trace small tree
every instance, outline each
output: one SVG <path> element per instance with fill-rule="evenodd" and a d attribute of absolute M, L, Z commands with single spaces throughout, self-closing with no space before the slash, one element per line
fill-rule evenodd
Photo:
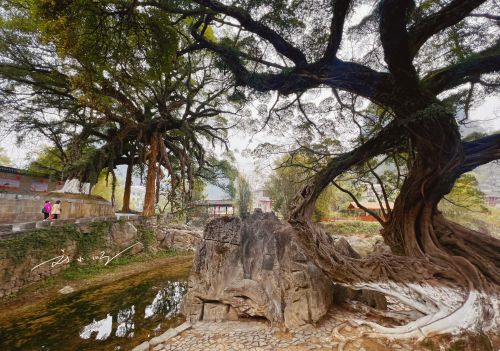
<path fill-rule="evenodd" d="M 2 147 L 0 147 L 0 165 L 5 166 L 11 166 L 12 164 L 12 163 L 11 159 L 7 156 L 4 148 Z"/>
<path fill-rule="evenodd" d="M 484 193 L 479 189 L 476 177 L 473 173 L 466 173 L 457 180 L 451 192 L 440 202 L 439 206 L 441 210 L 448 214 L 451 213 L 461 213 L 465 211 L 482 212 L 487 212 L 488 210 L 485 205 Z"/>
<path fill-rule="evenodd" d="M 250 185 L 247 179 L 243 175 L 239 175 L 237 179 L 237 198 L 239 214 L 241 218 L 245 218 L 250 212 L 252 205 L 252 193 Z"/>
<path fill-rule="evenodd" d="M 287 218 L 289 213 L 290 206 L 297 193 L 301 190 L 313 174 L 311 162 L 305 154 L 290 154 L 282 157 L 275 162 L 275 168 L 273 172 L 269 177 L 265 185 L 266 190 L 273 202 L 273 210 L 283 218 Z M 332 186 L 325 189 L 316 203 L 313 218 L 316 221 L 320 221 L 324 217 L 330 216 L 340 192 Z"/>

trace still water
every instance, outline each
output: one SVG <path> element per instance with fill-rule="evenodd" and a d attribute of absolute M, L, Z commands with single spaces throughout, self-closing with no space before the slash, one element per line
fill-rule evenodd
<path fill-rule="evenodd" d="M 181 324 L 183 320 L 179 313 L 182 298 L 187 288 L 187 278 L 189 271 L 189 262 L 150 271 L 107 284 L 66 295 L 58 295 L 52 299 L 26 308 L 20 308 L 17 314 L 10 313 L 8 318 L 0 316 L 0 350 L 42 350 L 46 351 L 71 350 L 129 350 L 144 341 L 162 333 L 169 328 Z"/>

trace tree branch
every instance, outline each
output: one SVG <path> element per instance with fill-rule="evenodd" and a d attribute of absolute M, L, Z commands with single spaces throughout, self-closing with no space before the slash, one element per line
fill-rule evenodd
<path fill-rule="evenodd" d="M 413 96 L 418 94 L 418 79 L 416 71 L 412 63 L 412 59 L 409 48 L 409 38 L 406 29 L 408 12 L 413 3 L 411 0 L 382 0 L 379 26 L 380 36 L 384 52 L 384 58 L 399 88 L 405 89 L 407 94 Z"/>
<path fill-rule="evenodd" d="M 384 225 L 385 223 L 382 219 L 378 214 L 362 205 L 358 200 L 354 194 L 346 189 L 345 189 L 340 186 L 335 182 L 331 182 L 336 188 L 345 193 L 348 194 L 358 207 L 368 213 L 376 219 L 380 224 Z"/>
<path fill-rule="evenodd" d="M 496 134 L 488 136 L 472 141 L 463 143 L 465 158 L 464 162 L 460 170 L 461 174 L 471 171 L 481 165 L 500 159 L 500 134 Z"/>
<path fill-rule="evenodd" d="M 330 33 L 326 50 L 323 58 L 324 62 L 328 62 L 335 58 L 341 43 L 345 19 L 351 4 L 351 0 L 338 0 L 333 2 L 333 14 L 330 27 Z"/>
<path fill-rule="evenodd" d="M 485 2 L 487 0 L 455 0 L 443 7 L 440 11 L 428 16 L 414 24 L 409 30 L 410 44 L 409 46 L 411 57 L 416 56 L 419 50 L 426 41 L 432 36 L 445 29 L 458 23 L 466 17 L 476 8 Z"/>
<path fill-rule="evenodd" d="M 249 13 L 238 7 L 225 5 L 217 0 L 195 0 L 193 1 L 208 8 L 218 13 L 222 13 L 232 17 L 239 21 L 243 27 L 247 30 L 258 35 L 272 44 L 277 52 L 288 58 L 298 66 L 303 66 L 307 64 L 306 58 L 302 51 L 288 42 L 280 35 L 272 29 L 258 21 L 256 21 L 251 17 Z"/>
<path fill-rule="evenodd" d="M 430 90 L 433 94 L 437 94 L 441 92 L 455 87 L 468 82 L 477 80 L 477 76 L 481 74 L 488 73 L 500 70 L 500 40 L 498 40 L 495 45 L 478 53 L 472 55 L 463 61 L 445 68 L 429 73 L 422 81 L 422 86 Z"/>
<path fill-rule="evenodd" d="M 340 155 L 330 160 L 324 169 L 316 174 L 312 180 L 297 194 L 291 205 L 289 221 L 292 223 L 297 222 L 306 222 L 310 221 L 314 208 L 315 202 L 325 187 L 329 185 L 336 177 L 347 170 L 351 167 L 385 152 L 398 145 L 406 133 L 404 131 L 404 125 L 399 121 L 393 121 L 379 132 L 378 134 L 355 149 Z"/>

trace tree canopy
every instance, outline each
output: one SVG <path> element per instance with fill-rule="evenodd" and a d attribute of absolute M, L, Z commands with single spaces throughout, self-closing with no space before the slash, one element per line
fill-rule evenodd
<path fill-rule="evenodd" d="M 313 155 L 311 166 L 314 176 L 301 188 L 290 205 L 289 218 L 290 227 L 310 259 L 333 281 L 354 288 L 370 288 L 412 304 L 423 316 L 406 326 L 376 329 L 392 336 L 411 337 L 460 330 L 464 327 L 490 331 L 498 327 L 496 300 L 500 290 L 500 243 L 498 239 L 461 226 L 445 218 L 437 206 L 463 174 L 500 158 L 500 134 L 493 133 L 462 141 L 460 125 L 469 121 L 469 111 L 485 97 L 499 93 L 500 48 L 499 9 L 495 0 L 372 0 L 307 0 L 303 1 L 265 0 L 178 0 L 58 1 L 40 0 L 32 2 L 4 0 L 0 46 L 2 53 L 0 67 L 2 110 L 17 113 L 19 130 L 42 129 L 62 152 L 96 145 L 94 155 L 70 171 L 83 179 L 119 164 L 125 154 L 127 164 L 147 164 L 146 214 L 151 214 L 163 167 L 169 172 L 173 189 L 192 189 L 194 169 L 206 165 L 205 148 L 198 138 L 224 142 L 225 121 L 220 115 L 239 115 L 240 104 L 249 100 L 262 102 L 258 109 L 263 125 L 292 126 L 295 151 Z M 311 221 L 317 201 L 323 191 L 351 174 L 367 184 L 384 183 L 384 174 L 376 171 L 380 163 L 392 163 L 397 172 L 393 188 L 381 186 L 385 200 L 395 196 L 394 206 L 381 220 L 384 240 L 395 255 L 377 255 L 359 261 L 335 251 L 331 238 Z M 465 298 L 453 307 L 448 307 L 446 294 L 430 282 L 438 282 Z M 465 322 L 455 316 L 469 316 Z"/>
<path fill-rule="evenodd" d="M 121 164 L 130 166 L 146 164 L 148 169 L 147 200 L 149 215 L 154 211 L 153 200 L 158 201 L 158 180 L 168 175 L 172 197 L 178 187 L 189 198 L 195 176 L 204 177 L 216 174 L 217 163 L 212 155 L 206 156 L 206 143 L 225 143 L 226 119 L 240 114 L 242 108 L 228 100 L 227 92 L 233 84 L 224 75 L 214 72 L 214 58 L 194 53 L 178 56 L 177 51 L 187 43 L 182 43 L 187 26 L 181 23 L 174 27 L 170 15 L 153 8 L 143 11 L 134 8 L 127 2 L 107 2 L 81 1 L 64 4 L 47 1 L 35 1 L 26 6 L 21 1 L 4 4 L 6 16 L 2 23 L 1 42 L 5 49 L 0 64 L 0 75 L 5 86 L 2 96 L 4 103 L 3 114 L 14 113 L 17 118 L 9 120 L 22 139 L 35 132 L 43 135 L 54 144 L 63 162 L 65 175 L 94 183 L 103 169 L 107 169 L 114 177 L 114 167 Z M 83 158 L 82 150 L 88 150 Z"/>

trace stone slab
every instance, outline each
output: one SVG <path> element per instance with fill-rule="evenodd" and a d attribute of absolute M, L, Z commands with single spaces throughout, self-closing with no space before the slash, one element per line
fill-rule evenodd
<path fill-rule="evenodd" d="M 24 223 L 17 223 L 13 225 L 13 231 L 24 231 L 29 230 L 36 229 L 36 222 L 28 222 Z"/>
<path fill-rule="evenodd" d="M 149 351 L 149 349 L 150 345 L 148 341 L 146 341 L 133 348 L 131 351 Z"/>
<path fill-rule="evenodd" d="M 178 333 L 181 333 L 187 330 L 192 328 L 192 324 L 188 322 L 184 322 L 184 323 L 175 328 Z"/>
<path fill-rule="evenodd" d="M 51 226 L 49 225 L 51 225 L 49 221 L 40 221 L 36 222 L 36 228 L 46 228 Z"/>
<path fill-rule="evenodd" d="M 179 334 L 175 328 L 171 328 L 162 334 L 158 336 L 153 338 L 149 341 L 149 345 L 152 347 L 153 347 L 161 343 L 163 343 Z"/>
<path fill-rule="evenodd" d="M 0 224 L 0 233 L 2 233 L 11 232 L 13 228 L 13 225 L 11 224 Z"/>

